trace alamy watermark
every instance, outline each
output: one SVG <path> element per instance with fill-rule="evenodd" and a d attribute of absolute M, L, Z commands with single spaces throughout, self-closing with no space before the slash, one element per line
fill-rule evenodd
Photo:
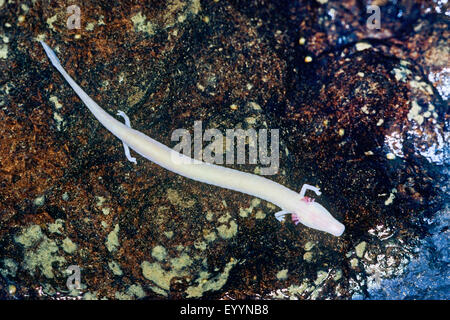
<path fill-rule="evenodd" d="M 66 270 L 66 271 L 69 275 L 69 276 L 66 281 L 66 285 L 69 290 L 75 290 L 73 289 L 80 290 L 81 288 L 81 271 L 79 266 L 77 265 L 70 265 Z"/>
<path fill-rule="evenodd" d="M 381 28 L 381 14 L 380 7 L 376 5 L 368 5 L 367 8 L 367 14 L 371 14 L 368 18 L 366 22 L 366 25 L 368 29 L 373 30 L 380 30 Z"/>
<path fill-rule="evenodd" d="M 69 14 L 69 16 L 67 19 L 66 23 L 67 27 L 69 30 L 76 29 L 80 29 L 81 27 L 81 10 L 79 6 L 75 5 L 70 5 L 72 6 L 67 7 L 67 14 Z"/>
<path fill-rule="evenodd" d="M 246 149 L 248 149 L 248 164 L 261 165 L 259 172 L 262 175 L 273 175 L 278 173 L 279 167 L 279 129 L 262 129 L 256 130 L 251 128 L 246 130 L 242 129 L 227 129 L 225 137 L 219 129 L 208 129 L 203 132 L 202 121 L 194 121 L 193 153 L 192 150 L 192 138 L 190 132 L 186 129 L 178 129 L 174 130 L 171 137 L 171 141 L 175 142 L 179 142 L 172 150 L 172 161 L 178 164 L 189 164 L 196 165 L 202 162 L 218 164 L 246 164 Z M 268 134 L 270 130 L 270 153 L 268 146 Z M 204 142 L 209 144 L 203 149 Z"/>

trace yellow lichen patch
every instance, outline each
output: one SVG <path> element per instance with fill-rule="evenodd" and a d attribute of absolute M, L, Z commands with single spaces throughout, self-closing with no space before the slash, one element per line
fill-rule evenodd
<path fill-rule="evenodd" d="M 230 223 L 229 221 L 229 226 L 225 225 L 227 224 L 223 224 L 219 226 L 216 228 L 218 232 L 220 237 L 224 239 L 229 239 L 236 235 L 238 227 L 235 221 L 233 219 Z"/>
<path fill-rule="evenodd" d="M 96 292 L 92 293 L 88 292 L 83 295 L 83 300 L 98 300 L 97 294 Z"/>
<path fill-rule="evenodd" d="M 130 18 L 136 31 L 141 32 L 148 33 L 146 34 L 152 35 L 155 33 L 154 29 L 154 25 L 150 22 L 145 21 L 148 19 L 141 13 L 143 12 L 138 12 L 137 14 Z"/>
<path fill-rule="evenodd" d="M 32 225 L 26 229 L 19 235 L 15 237 L 15 241 L 21 244 L 26 248 L 31 246 L 35 244 L 40 240 L 42 239 L 43 235 L 42 231 L 39 225 Z"/>
<path fill-rule="evenodd" d="M 125 293 L 121 292 L 116 292 L 115 294 L 115 298 L 119 300 L 130 300 L 136 298 L 143 298 L 145 297 L 145 293 L 141 285 L 137 285 L 136 284 L 132 285 L 127 289 Z"/>
<path fill-rule="evenodd" d="M 356 254 L 359 258 L 362 258 L 366 249 L 367 243 L 368 242 L 363 241 L 362 242 L 358 244 L 355 248 Z"/>
<path fill-rule="evenodd" d="M 350 260 L 350 266 L 355 269 L 358 265 L 358 263 L 359 263 L 357 258 L 354 258 Z"/>
<path fill-rule="evenodd" d="M 49 100 L 53 103 L 56 109 L 61 109 L 63 107 L 62 104 L 61 104 L 56 96 L 50 96 Z"/>
<path fill-rule="evenodd" d="M 109 267 L 110 268 L 114 275 L 121 276 L 123 273 L 121 269 L 119 264 L 115 261 L 111 261 L 107 263 Z"/>
<path fill-rule="evenodd" d="M 170 265 L 170 269 L 164 269 L 159 262 L 151 263 L 147 261 L 142 262 L 141 265 L 143 276 L 147 279 L 153 282 L 156 286 L 149 286 L 154 292 L 162 295 L 167 296 L 167 291 L 170 290 L 170 285 L 172 278 L 177 278 L 186 277 L 190 275 L 188 268 L 193 264 L 193 260 L 187 253 L 181 252 L 186 250 L 186 247 L 180 245 L 179 248 L 181 253 L 178 257 L 174 257 L 169 259 Z"/>
<path fill-rule="evenodd" d="M 315 243 L 311 241 L 310 241 L 306 243 L 304 247 L 305 251 L 310 251 L 315 245 Z"/>
<path fill-rule="evenodd" d="M 117 250 L 117 248 L 119 245 L 119 240 L 118 236 L 119 230 L 119 224 L 116 224 L 116 225 L 113 231 L 112 231 L 108 234 L 106 244 L 108 251 L 112 252 Z"/>
<path fill-rule="evenodd" d="M 412 106 L 407 115 L 408 120 L 414 120 L 420 125 L 424 122 L 424 118 L 421 114 L 420 116 L 420 112 L 422 109 L 415 99 L 411 104 Z"/>
<path fill-rule="evenodd" d="M 313 253 L 311 252 L 307 252 L 303 255 L 303 259 L 307 262 L 311 262 L 313 257 Z"/>
<path fill-rule="evenodd" d="M 57 21 L 57 14 L 55 14 L 55 15 L 49 18 L 47 18 L 46 22 L 51 30 L 53 31 L 57 31 L 54 28 L 53 23 Z"/>
<path fill-rule="evenodd" d="M 322 270 L 317 272 L 317 278 L 314 283 L 315 283 L 316 286 L 321 284 L 326 279 L 328 275 L 328 273 Z"/>
<path fill-rule="evenodd" d="M 60 219 L 56 219 L 54 223 L 50 223 L 48 226 L 48 231 L 50 231 L 52 233 L 57 233 L 61 234 L 61 231 L 64 230 L 64 225 L 63 227 L 64 221 L 65 220 Z"/>
<path fill-rule="evenodd" d="M 1 44 L 0 47 L 0 58 L 3 59 L 7 59 L 8 55 L 8 45 L 6 44 Z"/>
<path fill-rule="evenodd" d="M 139 102 L 143 97 L 145 95 L 145 91 L 141 90 L 137 87 L 132 87 L 131 90 L 132 93 L 130 95 L 127 100 L 127 103 L 129 107 L 133 106 Z"/>
<path fill-rule="evenodd" d="M 255 218 L 258 219 L 263 219 L 267 216 L 266 215 L 262 210 L 258 210 L 256 213 Z"/>
<path fill-rule="evenodd" d="M 185 268 L 191 265 L 193 261 L 192 260 L 185 252 L 178 257 L 173 258 L 169 261 L 171 261 L 171 265 L 174 270 L 180 270 Z"/>
<path fill-rule="evenodd" d="M 232 268 L 238 261 L 238 260 L 231 259 L 226 265 L 223 272 L 214 277 L 209 279 L 210 274 L 204 271 L 200 273 L 198 278 L 194 281 L 198 284 L 197 285 L 188 287 L 186 291 L 187 295 L 187 298 L 197 298 L 202 296 L 204 292 L 211 291 L 216 291 L 222 288 L 228 279 L 229 273 Z"/>
<path fill-rule="evenodd" d="M 63 250 L 68 253 L 71 254 L 75 252 L 77 248 L 77 246 L 76 244 L 72 242 L 72 240 L 67 237 L 63 240 L 62 245 Z"/>
<path fill-rule="evenodd" d="M 239 211 L 239 216 L 243 218 L 244 218 L 248 217 L 251 213 L 252 212 L 252 208 L 251 207 L 249 208 L 240 208 Z"/>
<path fill-rule="evenodd" d="M 283 280 L 287 279 L 288 271 L 288 269 L 282 269 L 284 270 L 280 270 L 276 275 L 277 279 L 282 280 Z"/>
<path fill-rule="evenodd" d="M 206 250 L 207 246 L 207 244 L 203 241 L 197 241 L 195 242 L 194 243 L 194 247 L 199 250 L 203 251 Z"/>
<path fill-rule="evenodd" d="M 224 223 L 228 222 L 231 218 L 230 212 L 229 214 L 227 211 L 227 213 L 223 215 L 220 218 L 219 216 L 218 222 L 220 223 Z"/>
<path fill-rule="evenodd" d="M 151 281 L 161 288 L 166 290 L 170 290 L 170 281 L 173 277 L 177 275 L 177 274 L 171 271 L 167 271 L 162 268 L 159 263 L 149 263 L 148 261 L 144 261 L 141 265 L 142 271 L 145 278 Z M 165 291 L 163 295 L 168 295 Z"/>
<path fill-rule="evenodd" d="M 151 254 L 156 260 L 160 261 L 164 260 L 167 254 L 167 253 L 166 249 L 162 246 L 157 246 L 153 248 Z"/>
<path fill-rule="evenodd" d="M 212 242 L 216 240 L 216 233 L 214 231 L 208 232 L 210 231 L 205 231 L 204 233 L 204 237 L 208 242 Z"/>
<path fill-rule="evenodd" d="M 41 271 L 44 276 L 48 278 L 54 278 L 53 265 L 61 265 L 66 261 L 64 257 L 59 256 L 56 254 L 59 250 L 59 249 L 55 241 L 47 238 L 42 232 L 41 228 L 37 225 L 32 225 L 26 229 L 19 235 L 15 237 L 15 241 L 21 244 L 25 247 L 25 251 L 23 263 L 23 267 L 30 272 L 33 276 L 37 268 Z"/>
<path fill-rule="evenodd" d="M 207 212 L 206 217 L 206 218 L 208 221 L 212 221 L 214 216 L 214 213 L 210 212 Z"/>
<path fill-rule="evenodd" d="M 94 22 L 91 22 L 87 23 L 85 30 L 86 29 L 88 31 L 92 31 L 94 29 L 95 25 L 95 24 Z"/>
<path fill-rule="evenodd" d="M 164 232 L 164 234 L 168 239 L 169 237 L 169 239 L 173 237 L 174 233 L 173 231 L 166 231 L 168 232 Z"/>
<path fill-rule="evenodd" d="M 180 268 L 182 265 L 185 266 L 186 262 L 179 261 L 174 263 L 178 266 L 169 270 L 164 270 L 159 263 L 149 263 L 148 261 L 144 261 L 141 265 L 142 271 L 145 278 L 153 282 L 158 287 L 152 286 L 150 287 L 154 292 L 162 295 L 167 296 L 167 292 L 170 288 L 170 283 L 172 278 L 176 277 L 180 277 L 187 276 L 188 272 L 182 268 Z"/>
<path fill-rule="evenodd" d="M 3 261 L 4 268 L 0 268 L 0 274 L 5 278 L 9 276 L 14 277 L 15 277 L 18 269 L 18 265 L 13 260 L 9 258 L 4 258 Z"/>
<path fill-rule="evenodd" d="M 190 208 L 195 205 L 195 200 L 186 200 L 182 198 L 176 190 L 172 189 L 168 189 L 167 192 L 167 196 L 169 200 L 173 205 L 182 207 L 183 208 Z"/>
<path fill-rule="evenodd" d="M 291 285 L 288 289 L 288 292 L 292 295 L 301 295 L 303 292 L 308 291 L 308 284 L 305 280 L 300 286 L 295 285 Z"/>
<path fill-rule="evenodd" d="M 145 293 L 141 285 L 137 284 L 133 284 L 135 285 L 131 285 L 127 290 L 127 294 L 133 296 L 138 297 L 136 298 L 141 298 L 145 297 Z"/>

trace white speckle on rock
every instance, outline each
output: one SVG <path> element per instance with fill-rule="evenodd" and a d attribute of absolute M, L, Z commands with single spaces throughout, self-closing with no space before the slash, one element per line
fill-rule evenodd
<path fill-rule="evenodd" d="M 8 45 L 4 44 L 0 45 L 0 58 L 3 59 L 7 59 L 8 51 Z"/>
<path fill-rule="evenodd" d="M 49 100 L 54 104 L 56 109 L 58 109 L 62 108 L 62 104 L 59 101 L 57 97 L 52 95 L 53 96 L 50 96 Z"/>
<path fill-rule="evenodd" d="M 55 14 L 55 15 L 49 18 L 47 18 L 46 22 L 51 30 L 54 31 L 56 31 L 53 25 L 53 23 L 57 21 L 57 14 Z"/>
<path fill-rule="evenodd" d="M 368 49 L 372 47 L 371 44 L 370 44 L 366 42 L 359 42 L 357 43 L 356 44 L 356 50 L 358 51 L 362 51 L 366 49 Z"/>
<path fill-rule="evenodd" d="M 41 195 L 43 196 L 40 196 L 34 199 L 33 203 L 37 206 L 42 206 L 45 202 L 45 195 Z"/>

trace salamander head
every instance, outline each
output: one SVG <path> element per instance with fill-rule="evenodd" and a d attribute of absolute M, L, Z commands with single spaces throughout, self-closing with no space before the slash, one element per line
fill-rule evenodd
<path fill-rule="evenodd" d="M 341 236 L 345 229 L 345 226 L 334 218 L 323 206 L 308 197 L 305 197 L 300 200 L 301 204 L 298 205 L 298 209 L 292 213 L 292 219 L 297 223 L 299 222 L 303 224 L 308 227 L 322 231 L 327 232 L 335 236 Z"/>

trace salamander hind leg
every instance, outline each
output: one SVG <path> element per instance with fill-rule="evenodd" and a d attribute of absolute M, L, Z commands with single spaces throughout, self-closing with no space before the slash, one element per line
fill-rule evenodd
<path fill-rule="evenodd" d="M 288 212 L 284 211 L 280 211 L 278 212 L 277 212 L 274 214 L 276 219 L 281 222 L 284 221 L 285 217 L 285 215 L 289 214 Z"/>
<path fill-rule="evenodd" d="M 132 157 L 130 153 L 130 149 L 128 145 L 124 142 L 122 141 L 124 148 L 125 154 L 127 158 L 130 162 L 137 163 L 136 158 Z M 119 110 L 116 114 L 123 117 L 125 121 L 125 125 L 130 128 L 131 128 L 129 117 L 122 111 Z"/>

